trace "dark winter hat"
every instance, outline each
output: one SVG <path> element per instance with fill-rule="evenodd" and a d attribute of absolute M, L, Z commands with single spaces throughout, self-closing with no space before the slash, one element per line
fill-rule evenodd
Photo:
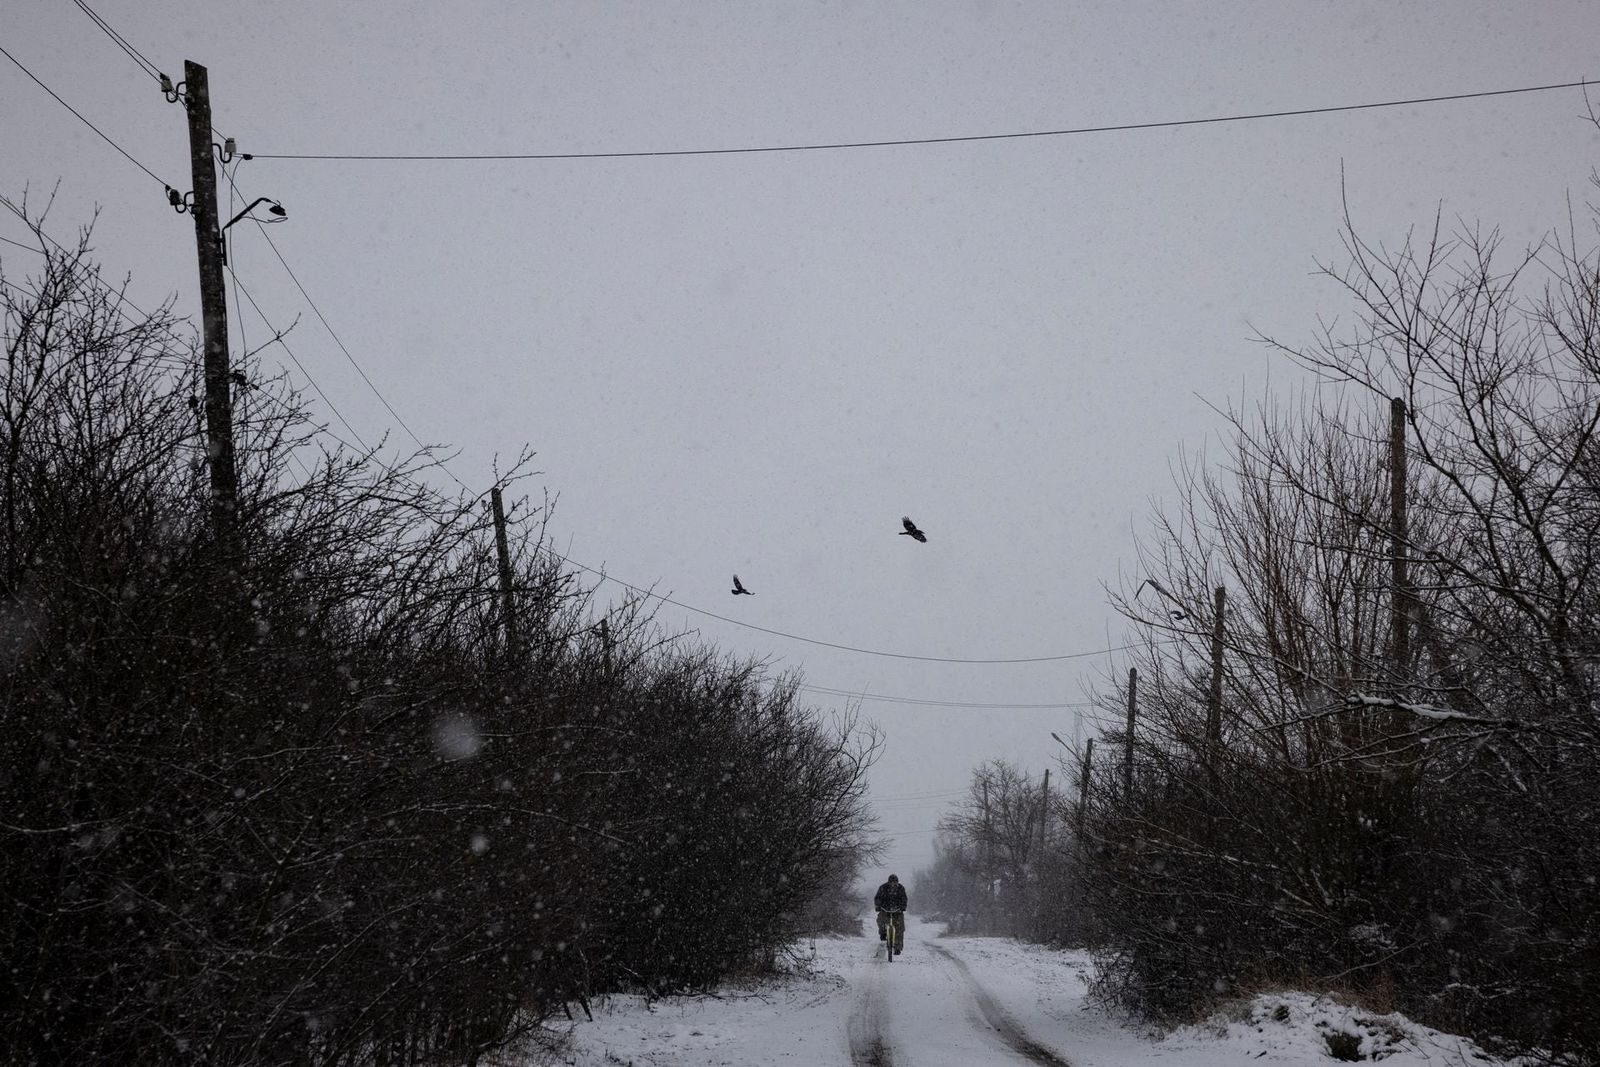
<path fill-rule="evenodd" d="M 894 874 L 890 874 L 888 877 L 888 881 L 891 882 L 898 883 L 898 877 Z"/>

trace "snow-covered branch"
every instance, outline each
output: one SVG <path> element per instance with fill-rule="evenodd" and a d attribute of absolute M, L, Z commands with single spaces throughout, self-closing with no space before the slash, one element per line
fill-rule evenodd
<path fill-rule="evenodd" d="M 1353 694 L 1345 697 L 1345 706 L 1350 707 L 1365 707 L 1393 709 L 1438 722 L 1458 722 L 1507 729 L 1515 729 L 1521 725 L 1517 720 L 1476 716 L 1431 704 L 1404 701 L 1397 698 L 1372 696 L 1363 694 Z"/>

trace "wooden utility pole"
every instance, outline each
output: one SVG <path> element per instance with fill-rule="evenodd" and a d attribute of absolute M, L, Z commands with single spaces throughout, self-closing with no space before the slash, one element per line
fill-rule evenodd
<path fill-rule="evenodd" d="M 991 818 L 990 814 L 988 781 L 986 777 L 982 782 L 982 791 L 984 826 L 985 877 L 986 881 L 984 893 L 986 904 L 993 895 L 993 842 L 991 830 Z"/>
<path fill-rule="evenodd" d="M 204 346 L 205 415 L 213 534 L 229 551 L 236 547 L 236 530 L 238 485 L 232 429 L 232 410 L 222 243 L 218 212 L 207 69 L 191 61 L 185 61 L 184 97 L 187 114 L 192 168 L 193 202 L 189 209 L 194 218 L 197 246 Z"/>
<path fill-rule="evenodd" d="M 1131 801 L 1133 779 L 1138 676 L 1136 668 L 1129 667 L 1127 702 L 1127 715 L 1123 774 L 1124 782 L 1124 803 Z"/>
<path fill-rule="evenodd" d="M 1081 852 L 1087 808 L 1088 795 L 1094 745 L 1094 739 L 1090 738 L 1087 742 L 1080 771 L 1080 795 L 1078 809 L 1076 815 L 1076 821 L 1078 844 Z"/>
<path fill-rule="evenodd" d="M 1042 791 L 1040 846 L 1040 854 L 1042 863 L 1044 852 L 1047 846 L 1047 835 L 1049 815 L 1049 804 L 1050 794 L 1049 790 L 1050 770 L 1047 766 L 1044 771 Z"/>
<path fill-rule="evenodd" d="M 1391 638 L 1392 668 L 1398 677 L 1408 661 L 1410 652 L 1408 566 L 1407 470 L 1405 436 L 1406 405 L 1402 397 L 1391 398 L 1390 459 L 1391 489 Z"/>
<path fill-rule="evenodd" d="M 1226 597 L 1224 586 L 1217 586 L 1214 595 L 1214 614 L 1212 644 L 1212 670 L 1207 712 L 1206 741 L 1208 749 L 1207 759 L 1214 772 L 1221 735 L 1221 721 L 1224 637 Z"/>
<path fill-rule="evenodd" d="M 511 566 L 501 488 L 495 485 L 491 490 L 491 497 L 495 530 L 502 609 L 502 618 L 508 661 L 515 662 L 519 656 L 520 644 L 515 611 Z"/>
<path fill-rule="evenodd" d="M 600 635 L 602 643 L 603 661 L 605 675 L 608 681 L 612 674 L 612 642 L 608 620 L 603 617 L 599 624 Z"/>

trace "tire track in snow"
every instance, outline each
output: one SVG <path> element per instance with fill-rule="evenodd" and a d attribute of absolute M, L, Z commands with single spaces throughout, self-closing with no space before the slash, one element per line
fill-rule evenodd
<path fill-rule="evenodd" d="M 927 940 L 928 948 L 954 965 L 966 981 L 985 1020 L 1011 1049 L 1034 1063 L 1052 1067 L 1071 1067 L 1071 1063 L 1048 1048 L 1032 1040 L 1005 1012 L 994 998 L 978 983 L 965 962 L 943 947 Z"/>
<path fill-rule="evenodd" d="M 847 1031 L 852 1067 L 893 1067 L 892 1051 L 883 1037 L 883 999 L 880 988 L 880 977 L 874 969 L 847 1024 Z"/>

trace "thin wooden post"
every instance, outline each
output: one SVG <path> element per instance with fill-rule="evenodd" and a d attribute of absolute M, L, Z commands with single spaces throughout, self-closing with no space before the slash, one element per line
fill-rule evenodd
<path fill-rule="evenodd" d="M 1128 803 L 1132 798 L 1133 781 L 1138 672 L 1136 668 L 1130 667 L 1128 675 L 1127 706 L 1127 715 L 1123 774 L 1124 804 Z"/>
<path fill-rule="evenodd" d="M 1391 398 L 1391 423 L 1389 449 L 1391 484 L 1391 635 L 1392 668 L 1397 677 L 1410 659 L 1408 560 L 1407 470 L 1405 438 L 1406 405 L 1402 397 Z"/>
<path fill-rule="evenodd" d="M 1042 792 L 1040 846 L 1041 863 L 1047 844 L 1047 835 L 1049 815 L 1049 804 L 1050 794 L 1049 790 L 1050 770 L 1047 766 L 1044 771 Z"/>
<path fill-rule="evenodd" d="M 506 528 L 506 522 L 500 486 L 494 486 L 491 490 L 491 498 L 495 528 L 502 610 L 502 621 L 508 661 L 515 662 L 519 656 L 520 644 L 515 608 L 511 565 Z"/>
<path fill-rule="evenodd" d="M 985 880 L 984 893 L 986 910 L 990 907 L 990 900 L 993 894 L 993 842 L 991 828 L 991 815 L 989 801 L 988 780 L 986 776 L 982 782 L 982 790 L 984 829 L 984 876 Z"/>
<path fill-rule="evenodd" d="M 1208 752 L 1208 759 L 1214 761 L 1216 754 L 1214 750 L 1220 746 L 1224 640 L 1226 598 L 1225 587 L 1217 586 L 1214 595 L 1214 614 L 1212 644 L 1212 662 L 1206 731 L 1207 746 L 1214 751 Z"/>
<path fill-rule="evenodd" d="M 1089 786 L 1092 763 L 1092 755 L 1094 747 L 1094 738 L 1090 738 L 1087 742 L 1082 762 L 1080 774 L 1080 795 L 1078 809 L 1076 815 L 1076 823 L 1078 843 L 1081 852 L 1087 810 Z"/>

